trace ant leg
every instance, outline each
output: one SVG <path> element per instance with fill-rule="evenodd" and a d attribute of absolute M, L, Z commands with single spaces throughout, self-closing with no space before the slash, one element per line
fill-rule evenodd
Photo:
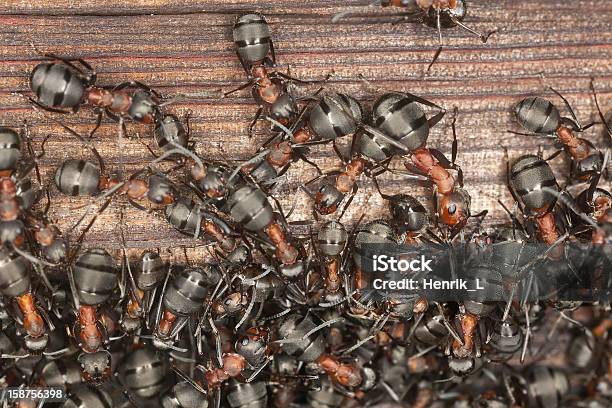
<path fill-rule="evenodd" d="M 532 133 L 519 132 L 510 130 L 507 130 L 507 132 L 513 134 L 521 136 L 529 136 L 534 137 L 532 136 L 543 137 L 553 139 L 557 139 L 557 136 L 551 135 L 547 135 Z"/>
<path fill-rule="evenodd" d="M 102 120 L 103 112 L 102 110 L 96 109 L 98 111 L 98 115 L 96 120 L 96 124 L 92 131 L 89 134 L 88 140 L 91 140 L 101 125 Z"/>
<path fill-rule="evenodd" d="M 279 137 L 279 134 L 273 134 L 273 135 L 269 137 L 266 141 L 263 142 L 258 151 L 260 151 L 261 152 L 263 150 L 272 143 L 275 139 Z"/>
<path fill-rule="evenodd" d="M 224 93 L 222 97 L 223 98 L 231 94 L 253 86 L 257 83 L 256 82 L 255 80 L 251 80 L 251 81 L 245 83 L 234 89 Z"/>
<path fill-rule="evenodd" d="M 612 141 L 612 128 L 611 130 L 612 123 L 612 119 L 611 117 L 610 124 L 606 120 L 604 115 L 599 105 L 596 93 L 594 86 L 594 80 L 592 77 L 590 83 L 590 88 L 593 94 L 594 99 L 598 114 L 602 122 L 603 123 L 610 141 Z"/>
<path fill-rule="evenodd" d="M 530 306 L 527 304 L 525 304 L 524 307 L 526 323 L 525 336 L 524 342 L 522 350 L 520 357 L 520 362 L 523 363 L 525 358 L 528 346 L 529 341 L 531 336 L 531 327 L 529 314 L 530 310 Z"/>
<path fill-rule="evenodd" d="M 440 9 L 436 9 L 436 28 L 438 35 L 438 39 L 439 45 L 434 56 L 432 60 L 428 66 L 426 71 L 425 74 L 429 73 L 430 70 L 439 57 L 442 51 L 443 45 L 443 40 L 441 26 L 441 14 Z"/>
<path fill-rule="evenodd" d="M 380 195 L 384 200 L 390 201 L 394 198 L 393 197 L 383 193 L 381 189 L 377 180 L 377 176 L 376 175 L 372 175 L 372 179 L 376 188 Z"/>
<path fill-rule="evenodd" d="M 104 212 L 111 202 L 113 197 L 110 197 L 100 208 L 82 232 L 77 240 L 77 245 L 75 248 L 75 254 L 79 250 L 82 245 L 82 243 L 86 234 L 92 227 L 101 213 Z M 81 218 L 77 224 L 70 229 L 72 230 L 85 218 Z"/>
<path fill-rule="evenodd" d="M 47 134 L 43 140 L 40 147 L 41 151 L 36 157 L 38 159 L 44 157 L 46 153 L 45 148 L 46 147 L 44 147 L 46 143 L 51 136 L 51 134 Z"/>
<path fill-rule="evenodd" d="M 269 42 L 271 57 L 272 57 L 271 60 L 272 66 L 276 66 L 276 58 L 274 45 L 272 39 L 270 39 Z M 248 75 L 248 72 L 247 73 Z"/>
<path fill-rule="evenodd" d="M 446 113 L 446 109 L 445 109 L 439 105 L 432 102 L 426 99 L 410 93 L 406 92 L 401 92 L 401 94 L 408 98 L 410 101 L 419 103 L 429 107 L 435 108 L 440 110 Z"/>
<path fill-rule="evenodd" d="M 345 10 L 334 15 L 332 19 L 332 23 L 336 23 L 348 16 L 355 13 L 348 10 Z M 381 6 L 381 0 L 374 0 L 369 4 L 366 6 L 369 7 Z"/>
<path fill-rule="evenodd" d="M 334 151 L 338 157 L 342 162 L 342 163 L 346 165 L 347 164 L 347 160 L 339 149 L 336 143 L 335 138 L 332 142 L 332 146 Z"/>
<path fill-rule="evenodd" d="M 81 58 L 70 58 L 61 57 L 53 53 L 46 53 L 41 51 L 32 43 L 30 45 L 34 50 L 38 54 L 46 58 L 50 59 L 54 59 L 60 61 L 74 69 L 79 73 L 86 77 L 87 81 L 90 85 L 94 83 L 96 79 L 97 75 L 96 71 L 92 67 L 91 65 Z M 75 61 L 79 63 L 88 71 L 90 71 L 89 74 L 84 71 L 83 68 L 78 67 L 71 61 Z"/>
<path fill-rule="evenodd" d="M 456 127 L 456 119 L 458 111 L 458 108 L 455 106 L 453 110 L 453 118 L 451 123 L 451 127 L 453 135 L 452 149 L 450 150 L 452 151 L 451 162 L 454 166 L 456 161 L 458 149 L 458 145 Z"/>
<path fill-rule="evenodd" d="M 42 184 L 40 170 L 36 159 L 39 158 L 35 153 L 32 144 L 31 137 L 31 133 L 27 124 L 27 120 L 24 120 L 23 123 L 22 135 L 26 142 L 27 150 L 33 162 L 37 180 L 40 186 Z M 50 137 L 48 135 L 43 141 L 43 145 L 46 140 Z"/>
<path fill-rule="evenodd" d="M 562 149 L 559 149 L 548 157 L 543 160 L 548 161 L 555 159 L 559 154 L 563 153 L 563 151 Z"/>
<path fill-rule="evenodd" d="M 432 60 L 429 64 L 427 68 L 426 73 L 428 73 L 431 69 L 431 68 L 435 63 L 438 59 L 442 51 L 443 47 L 440 45 L 437 49 Z"/>
<path fill-rule="evenodd" d="M 248 137 L 251 138 L 252 138 L 253 134 L 253 130 L 258 121 L 261 116 L 263 112 L 263 108 L 264 107 L 260 106 L 257 111 L 254 118 L 251 122 L 248 128 Z"/>
<path fill-rule="evenodd" d="M 65 130 L 77 138 L 84 145 L 91 150 L 94 155 L 99 163 L 101 173 L 105 172 L 104 162 L 100 154 L 95 147 L 90 141 L 85 140 L 85 138 L 73 129 L 69 127 L 60 121 L 52 117 L 45 115 L 46 118 L 54 122 L 60 126 Z"/>
<path fill-rule="evenodd" d="M 511 186 L 511 170 L 509 158 L 508 151 L 507 147 L 504 147 L 504 158 L 506 165 L 506 184 L 513 198 L 516 203 L 520 203 L 521 202 L 515 192 Z M 503 204 L 501 205 L 505 208 Z"/>
<path fill-rule="evenodd" d="M 281 219 L 281 221 L 285 226 L 288 225 L 287 220 L 281 205 L 277 198 L 273 196 L 269 196 L 274 202 L 276 206 L 278 209 Z"/>
<path fill-rule="evenodd" d="M 467 26 L 457 19 L 451 17 L 451 21 L 458 26 L 467 31 L 479 37 L 483 43 L 486 43 L 491 35 L 497 32 L 497 29 L 487 32 L 487 34 L 483 34 Z"/>
<path fill-rule="evenodd" d="M 124 147 L 125 125 L 123 118 L 124 117 L 120 117 L 118 124 L 118 137 L 117 141 L 118 153 L 118 164 L 119 174 L 123 175 L 124 169 L 123 155 Z"/>
<path fill-rule="evenodd" d="M 572 108 L 567 99 L 556 90 L 554 88 L 550 87 L 549 88 L 550 90 L 560 97 L 569 111 L 575 123 L 577 124 L 580 129 L 582 129 L 582 127 L 575 114 Z"/>
<path fill-rule="evenodd" d="M 331 78 L 332 74 L 332 73 L 327 74 L 325 78 L 322 80 L 302 80 L 294 77 L 290 75 L 285 74 L 281 72 L 276 72 L 270 75 L 273 76 L 277 76 L 287 80 L 301 84 L 315 84 L 326 83 Z"/>
<path fill-rule="evenodd" d="M 323 174 L 322 171 L 318 165 L 309 159 L 302 153 L 295 151 L 296 156 L 300 158 L 299 159 L 313 167 L 314 167 L 319 175 Z"/>
<path fill-rule="evenodd" d="M 133 87 L 141 89 L 151 94 L 159 99 L 163 99 L 162 95 L 160 93 L 149 86 L 141 82 L 137 81 L 128 81 L 121 83 L 113 88 L 112 87 L 112 91 L 116 91 L 124 89 L 128 87 Z"/>
<path fill-rule="evenodd" d="M 458 152 L 458 143 L 456 127 L 456 119 L 458 111 L 458 107 L 454 107 L 453 118 L 451 123 L 451 127 L 453 135 L 453 139 L 451 153 L 452 151 L 451 160 L 452 168 L 457 171 L 458 183 L 462 188 L 464 184 L 463 172 L 460 166 L 456 165 L 456 160 Z"/>
<path fill-rule="evenodd" d="M 357 183 L 355 183 L 351 192 L 348 197 L 344 206 L 343 205 L 343 209 L 338 218 L 340 220 L 343 216 L 346 211 L 349 207 L 353 200 L 355 195 L 356 195 L 358 188 Z"/>

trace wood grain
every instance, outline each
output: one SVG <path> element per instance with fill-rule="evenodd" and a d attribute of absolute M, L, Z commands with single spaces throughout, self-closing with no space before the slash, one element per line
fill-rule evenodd
<path fill-rule="evenodd" d="M 512 158 L 543 147 L 546 156 L 556 149 L 550 140 L 515 136 L 505 131 L 518 128 L 511 118 L 511 106 L 526 95 L 541 94 L 553 98 L 546 86 L 552 86 L 567 96 L 583 123 L 598 119 L 588 83 L 593 76 L 601 105 L 610 109 L 612 98 L 612 2 L 577 0 L 569 2 L 560 0 L 471 1 L 466 23 L 479 31 L 498 29 L 485 46 L 476 38 L 457 28 L 444 31 L 446 48 L 428 76 L 423 74 L 438 44 L 435 31 L 420 24 L 391 24 L 399 13 L 358 6 L 361 2 L 306 0 L 298 2 L 275 1 L 99 0 L 95 1 L 43 0 L 36 2 L 6 0 L 0 4 L 0 124 L 17 128 L 27 119 L 37 149 L 45 136 L 50 134 L 45 156 L 39 160 L 45 185 L 51 185 L 54 169 L 68 157 L 91 157 L 91 152 L 51 121 L 35 111 L 17 92 L 29 95 L 28 80 L 31 69 L 41 60 L 29 43 L 46 52 L 87 59 L 98 71 L 98 85 L 113 85 L 133 78 L 151 85 L 168 97 L 190 96 L 167 107 L 179 115 L 191 113 L 191 136 L 203 157 L 243 159 L 250 157 L 267 134 L 265 125 L 259 126 L 256 138 L 248 140 L 245 130 L 256 109 L 248 91 L 219 100 L 219 89 L 228 90 L 244 82 L 244 74 L 234 53 L 230 30 L 235 17 L 248 9 L 263 12 L 271 25 L 280 69 L 290 68 L 293 76 L 312 81 L 334 72 L 324 92 L 340 91 L 350 93 L 368 105 L 384 90 L 403 90 L 418 94 L 451 109 L 458 106 L 459 163 L 464 169 L 467 190 L 472 194 L 474 212 L 489 208 L 487 226 L 507 219 L 497 200 L 512 203 L 505 185 L 504 146 Z M 118 211 L 124 211 L 128 248 L 173 247 L 183 245 L 199 249 L 203 243 L 178 234 L 169 227 L 160 211 L 148 214 L 127 205 L 125 198 L 118 197 L 86 236 L 86 244 L 118 248 Z M 151 128 L 128 124 L 129 137 L 119 145 L 117 125 L 106 119 L 96 137 L 96 145 L 110 169 L 128 171 L 142 167 L 152 157 L 143 143 L 151 143 Z M 309 166 L 297 163 L 278 193 L 286 210 L 295 202 L 296 210 L 291 220 L 311 219 L 311 201 L 303 194 L 295 193 L 297 185 L 315 175 Z M 52 218 L 64 232 L 78 219 L 91 199 L 71 199 L 62 196 L 51 186 Z M 386 216 L 387 210 L 367 179 L 361 180 L 361 190 L 344 219 L 355 219 L 367 210 L 367 219 Z M 430 194 L 427 188 L 393 175 L 384 175 L 384 190 L 409 192 L 427 203 Z M 451 139 L 450 115 L 432 130 L 429 143 L 448 153 Z M 94 125 L 94 114 L 85 108 L 77 114 L 57 117 L 84 134 Z M 341 164 L 328 146 L 313 149 L 314 160 L 325 170 L 335 169 Z M 585 135 L 600 148 L 606 147 L 601 126 L 589 129 Z M 552 162 L 561 184 L 566 183 L 567 164 L 561 156 Z M 332 25 L 332 15 L 349 8 L 359 14 Z M 299 87 L 300 95 L 310 95 L 317 87 Z M 370 86 L 364 83 L 358 75 L 368 78 Z"/>

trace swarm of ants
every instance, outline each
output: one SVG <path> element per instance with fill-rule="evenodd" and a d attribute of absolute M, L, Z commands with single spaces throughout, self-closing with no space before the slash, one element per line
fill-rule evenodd
<path fill-rule="evenodd" d="M 459 142 L 455 124 L 459 112 L 407 92 L 387 91 L 373 96 L 368 108 L 354 97 L 322 87 L 307 99 L 294 96 L 293 86 L 308 83 L 278 70 L 271 30 L 263 15 L 250 13 L 239 16 L 232 27 L 236 53 L 246 75 L 245 84 L 223 96 L 249 88 L 258 107 L 248 135 L 259 121 L 269 124 L 271 135 L 250 159 L 239 162 L 202 157 L 190 139 L 189 122 L 169 112 L 173 103 L 150 86 L 132 80 L 110 88 L 96 85 L 97 74 L 86 61 L 48 54 L 31 72 L 29 101 L 34 109 L 57 123 L 94 157 L 67 160 L 57 167 L 50 186 L 42 184 L 37 161 L 44 153 L 44 141 L 37 154 L 28 125 L 0 130 L 0 382 L 5 390 L 59 388 L 64 396 L 58 400 L 18 398 L 7 392 L 0 393 L 1 407 L 162 407 L 166 408 L 345 407 L 612 407 L 612 348 L 610 308 L 612 249 L 612 193 L 601 186 L 611 154 L 580 135 L 594 125 L 612 139 L 609 116 L 603 114 L 592 82 L 592 92 L 599 120 L 582 126 L 566 99 L 553 89 L 554 100 L 528 96 L 513 107 L 515 134 L 553 139 L 562 148 L 552 156 L 526 155 L 506 161 L 507 187 L 515 203 L 498 203 L 507 211 L 507 224 L 483 228 L 486 211 L 474 214 L 458 160 Z M 127 252 L 85 247 L 84 239 L 100 214 L 122 198 L 139 210 L 164 217 L 177 231 L 208 243 L 210 262 L 168 261 L 163 250 L 146 250 L 135 259 Z M 368 249 L 389 247 L 448 254 L 450 272 L 485 284 L 482 294 L 443 299 L 415 291 L 413 298 L 375 291 L 373 280 L 386 277 L 367 267 L 372 258 Z M 126 121 L 147 124 L 158 148 L 148 165 L 127 175 L 110 172 L 91 140 L 103 120 L 117 122 L 119 137 L 127 136 Z M 377 1 L 375 5 L 403 7 L 439 31 L 456 25 L 479 36 L 485 43 L 491 33 L 479 34 L 464 24 L 466 1 L 416 1 Z M 318 174 L 296 188 L 313 206 L 306 234 L 289 217 L 276 196 L 284 175 L 301 160 Z M 62 231 L 49 220 L 50 188 L 66 195 L 91 197 L 91 203 L 76 224 L 83 232 Z M 359 189 L 367 182 L 388 206 L 388 217 L 367 220 L 368 213 L 347 227 L 341 221 Z M 451 115 L 451 158 L 427 141 L 431 128 Z M 86 136 L 64 124 L 61 117 L 87 109 L 98 114 L 94 129 Z M 339 170 L 323 172 L 311 157 L 315 145 L 337 155 Z M 569 186 L 561 186 L 548 161 L 567 154 Z M 405 179 L 407 188 L 393 193 L 383 191 L 378 180 L 389 173 Z M 430 202 L 423 202 L 409 193 L 413 183 L 430 187 Z"/>

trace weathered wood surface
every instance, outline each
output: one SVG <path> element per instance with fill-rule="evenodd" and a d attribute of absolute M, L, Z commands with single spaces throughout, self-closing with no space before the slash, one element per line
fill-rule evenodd
<path fill-rule="evenodd" d="M 113 85 L 133 78 L 151 85 L 167 96 L 199 93 L 200 97 L 172 104 L 168 109 L 180 115 L 191 112 L 192 137 L 199 153 L 208 158 L 231 157 L 243 160 L 257 150 L 258 143 L 268 135 L 262 125 L 253 140 L 247 139 L 246 128 L 256 109 L 248 91 L 218 100 L 219 89 L 228 90 L 242 83 L 246 78 L 234 53 L 230 30 L 235 17 L 246 10 L 257 10 L 265 14 L 271 26 L 281 70 L 290 65 L 292 75 L 309 80 L 322 78 L 331 71 L 335 73 L 325 89 L 351 93 L 368 105 L 378 94 L 357 78 L 360 73 L 379 89 L 411 91 L 451 109 L 458 105 L 459 164 L 464 168 L 467 189 L 472 193 L 474 211 L 491 210 L 486 224 L 504 222 L 507 218 L 496 200 L 512 203 L 505 184 L 503 147 L 507 147 L 511 158 L 543 147 L 546 155 L 555 151 L 551 140 L 513 136 L 505 130 L 518 129 L 511 116 L 511 106 L 526 95 L 543 94 L 553 97 L 545 88 L 552 85 L 568 97 L 583 123 L 598 119 L 588 83 L 594 77 L 601 105 L 612 109 L 612 1 L 556 0 L 471 1 L 466 23 L 479 30 L 499 29 L 486 45 L 458 28 L 443 31 L 447 46 L 427 77 L 423 74 L 438 44 L 435 31 L 419 24 L 390 24 L 398 15 L 357 6 L 368 2 L 316 0 L 292 1 L 261 1 L 113 0 L 99 1 L 43 0 L 36 2 L 5 0 L 0 5 L 0 124 L 16 127 L 27 119 L 37 149 L 45 135 L 51 134 L 44 157 L 39 160 L 45 184 L 52 185 L 53 170 L 68 157 L 92 157 L 90 152 L 13 92 L 28 94 L 29 71 L 41 60 L 29 43 L 48 53 L 84 58 L 97 69 L 99 85 Z M 87 245 L 119 246 L 118 213 L 123 208 L 128 247 L 168 247 L 182 245 L 194 247 L 200 244 L 171 230 L 159 211 L 149 215 L 127 205 L 125 198 L 118 197 L 107 211 L 101 215 L 85 240 Z M 129 137 L 118 147 L 117 125 L 106 119 L 96 137 L 96 146 L 105 159 L 108 169 L 117 170 L 121 161 L 125 172 L 142 167 L 152 157 L 143 144 L 151 142 L 151 128 L 128 124 Z M 287 209 L 296 198 L 296 210 L 291 220 L 309 219 L 312 202 L 303 194 L 294 194 L 297 185 L 315 175 L 313 169 L 299 163 L 289 171 L 288 183 L 278 193 Z M 74 224 L 90 199 L 66 199 L 51 186 L 51 218 L 64 230 Z M 367 208 L 363 205 L 369 196 L 367 220 L 386 215 L 386 207 L 366 178 L 345 219 L 355 219 Z M 407 191 L 428 201 L 428 189 L 396 176 L 382 176 L 385 191 Z M 451 141 L 450 114 L 443 121 L 431 131 L 430 144 L 448 153 Z M 84 134 L 93 126 L 94 116 L 88 108 L 76 114 L 58 118 Z M 313 148 L 313 159 L 325 170 L 337 168 L 340 164 L 330 147 Z M 330 18 L 348 6 L 361 14 L 334 25 Z M 605 146 L 601 127 L 593 127 L 585 135 L 599 147 Z M 557 177 L 565 184 L 566 164 L 561 157 L 554 161 Z M 314 91 L 314 87 L 300 88 L 304 95 Z"/>

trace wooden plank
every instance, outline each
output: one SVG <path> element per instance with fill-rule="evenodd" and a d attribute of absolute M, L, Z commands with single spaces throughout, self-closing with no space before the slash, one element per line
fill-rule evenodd
<path fill-rule="evenodd" d="M 257 136 L 249 141 L 245 130 L 256 109 L 247 91 L 219 100 L 219 90 L 231 89 L 244 81 L 244 74 L 234 54 L 230 31 L 234 18 L 242 12 L 255 9 L 265 13 L 271 26 L 281 70 L 290 66 L 293 75 L 308 80 L 320 79 L 330 72 L 335 73 L 325 90 L 348 92 L 368 105 L 384 90 L 405 90 L 428 98 L 450 110 L 456 105 L 460 110 L 457 123 L 460 142 L 459 162 L 465 171 L 466 186 L 472 195 L 474 213 L 488 208 L 487 226 L 508 219 L 496 201 L 512 202 L 504 183 L 503 147 L 507 147 L 511 158 L 543 148 L 547 155 L 555 149 L 549 140 L 514 136 L 506 129 L 518 129 L 511 116 L 511 106 L 526 95 L 543 94 L 552 97 L 546 86 L 553 86 L 569 98 L 578 116 L 584 123 L 598 119 L 589 87 L 590 77 L 595 77 L 601 105 L 610 109 L 612 98 L 612 2 L 593 1 L 471 1 L 466 23 L 480 31 L 499 29 L 485 46 L 460 28 L 443 31 L 447 46 L 428 76 L 423 74 L 437 46 L 435 31 L 420 24 L 390 24 L 399 13 L 351 5 L 349 9 L 360 14 L 333 25 L 331 16 L 347 8 L 346 1 L 305 0 L 298 3 L 278 0 L 256 1 L 180 1 L 144 0 L 128 2 L 116 0 L 90 1 L 48 0 L 33 2 L 6 0 L 0 5 L 0 124 L 16 127 L 27 119 L 37 146 L 47 134 L 52 134 L 40 163 L 44 184 L 50 186 L 52 205 L 50 216 L 63 231 L 73 225 L 91 200 L 65 198 L 52 185 L 53 170 L 68 157 L 92 157 L 90 152 L 49 120 L 36 112 L 14 91 L 29 95 L 28 74 L 41 59 L 29 44 L 33 43 L 42 50 L 72 57 L 83 57 L 97 69 L 99 85 L 110 85 L 133 79 L 148 83 L 168 97 L 197 93 L 203 96 L 173 104 L 168 109 L 180 115 L 191 112 L 192 135 L 199 153 L 211 159 L 224 155 L 239 159 L 249 157 L 266 136 L 265 125 L 258 128 Z M 124 211 L 129 248 L 140 248 L 203 245 L 188 237 L 181 236 L 169 227 L 160 210 L 149 215 L 127 205 L 124 198 L 117 198 L 86 236 L 86 245 L 119 246 L 117 223 L 119 210 Z M 96 138 L 96 145 L 110 169 L 117 170 L 122 162 L 125 172 L 142 166 L 152 157 L 143 143 L 151 143 L 151 128 L 128 123 L 129 138 L 118 147 L 117 125 L 106 119 Z M 312 202 L 303 194 L 293 194 L 297 185 L 315 175 L 309 166 L 299 163 L 289 171 L 287 183 L 278 192 L 285 209 L 296 201 L 295 220 L 310 219 Z M 360 192 L 343 220 L 357 219 L 367 207 L 368 219 L 386 216 L 386 208 L 369 181 L 362 179 Z M 384 175 L 381 180 L 384 190 L 410 192 L 426 203 L 430 194 L 427 188 L 410 183 L 395 175 Z M 429 143 L 448 153 L 451 139 L 450 116 L 432 130 Z M 84 133 L 93 125 L 94 115 L 86 108 L 77 114 L 59 118 Z M 325 171 L 341 165 L 329 147 L 313 148 L 313 158 Z M 601 127 L 594 127 L 584 134 L 599 147 L 606 147 Z M 552 163 L 562 184 L 566 183 L 566 162 L 560 157 Z M 315 86 L 297 89 L 302 96 L 314 92 Z M 368 79 L 375 90 L 358 79 L 359 74 Z"/>

